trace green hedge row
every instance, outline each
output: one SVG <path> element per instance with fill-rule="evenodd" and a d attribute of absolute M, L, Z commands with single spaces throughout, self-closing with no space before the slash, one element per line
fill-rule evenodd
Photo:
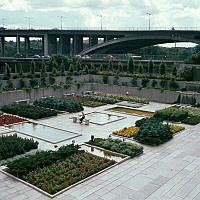
<path fill-rule="evenodd" d="M 44 98 L 34 101 L 34 105 L 40 106 L 42 107 L 54 109 L 68 112 L 72 113 L 73 112 L 79 112 L 83 110 L 83 106 L 81 105 L 82 104 L 76 101 L 64 100 L 52 97 L 46 97 L 48 98 Z"/>
<path fill-rule="evenodd" d="M 56 116 L 58 112 L 53 110 L 48 109 L 35 106 L 31 105 L 23 104 L 13 104 L 11 105 L 7 105 L 2 107 L 1 110 L 6 113 L 8 113 L 32 119 L 39 119 L 52 116 Z"/>
<path fill-rule="evenodd" d="M 15 157 L 13 156 L 24 154 L 24 153 L 29 151 L 32 149 L 37 149 L 38 145 L 38 142 L 34 142 L 32 139 L 25 139 L 18 137 L 15 133 L 14 135 L 6 136 L 1 136 L 0 139 L 0 160 L 6 160 L 4 159 Z"/>

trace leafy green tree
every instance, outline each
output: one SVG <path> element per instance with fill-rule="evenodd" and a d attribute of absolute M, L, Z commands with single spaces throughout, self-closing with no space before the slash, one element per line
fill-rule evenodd
<path fill-rule="evenodd" d="M 84 71 L 86 74 L 90 74 L 89 73 L 88 65 L 85 65 Z"/>
<path fill-rule="evenodd" d="M 73 72 L 74 70 L 74 64 L 71 63 L 69 68 L 69 72 Z"/>
<path fill-rule="evenodd" d="M 143 67 L 142 63 L 139 63 L 138 70 L 139 73 L 143 73 Z"/>
<path fill-rule="evenodd" d="M 63 73 L 64 73 L 65 69 L 65 64 L 66 63 L 62 62 L 60 68 L 60 72 Z"/>
<path fill-rule="evenodd" d="M 20 79 L 19 82 L 19 88 L 25 88 L 26 86 L 25 81 L 22 79 Z"/>
<path fill-rule="evenodd" d="M 23 69 L 22 64 L 20 64 L 20 68 L 19 75 L 21 78 L 23 75 Z"/>
<path fill-rule="evenodd" d="M 130 73 L 134 73 L 135 72 L 135 68 L 133 59 L 131 59 L 133 58 L 129 59 L 128 64 L 128 70 Z"/>
<path fill-rule="evenodd" d="M 118 73 L 123 71 L 123 66 L 121 62 L 118 62 L 118 70 L 117 68 Z"/>
<path fill-rule="evenodd" d="M 148 73 L 153 73 L 153 66 L 154 68 L 152 60 L 150 60 L 148 64 Z"/>
<path fill-rule="evenodd" d="M 166 63 L 162 62 L 160 63 L 160 67 L 159 71 L 161 75 L 164 75 L 165 73 L 165 67 L 166 69 L 165 64 Z"/>
<path fill-rule="evenodd" d="M 35 74 L 36 64 L 35 66 L 35 61 L 33 59 L 31 62 L 30 72 L 31 74 Z"/>
<path fill-rule="evenodd" d="M 177 67 L 175 63 L 174 63 L 172 71 L 172 75 L 177 76 Z"/>
<path fill-rule="evenodd" d="M 49 84 L 51 85 L 55 84 L 56 81 L 54 76 L 51 74 L 49 74 Z"/>
<path fill-rule="evenodd" d="M 11 70 L 8 64 L 6 63 L 5 62 L 5 66 L 4 75 L 9 79 L 11 76 Z"/>
<path fill-rule="evenodd" d="M 103 71 L 103 65 L 101 63 L 100 67 L 100 71 Z"/>

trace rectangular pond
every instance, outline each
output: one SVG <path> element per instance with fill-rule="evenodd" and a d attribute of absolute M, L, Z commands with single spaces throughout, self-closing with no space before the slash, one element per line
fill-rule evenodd
<path fill-rule="evenodd" d="M 86 118 L 87 119 L 91 121 L 89 122 L 95 124 L 99 125 L 103 125 L 118 121 L 126 118 L 126 117 L 115 115 L 107 113 L 96 112 L 93 112 L 85 114 Z"/>
<path fill-rule="evenodd" d="M 111 160 L 115 160 L 113 161 L 119 162 L 126 158 L 128 156 L 119 155 L 119 154 L 104 150 L 100 149 L 101 148 L 91 146 L 86 144 L 85 144 L 81 146 L 81 149 L 86 151 L 97 156 L 105 158 Z"/>
<path fill-rule="evenodd" d="M 53 144 L 59 143 L 64 141 L 67 140 L 80 136 L 80 134 L 75 133 L 68 131 L 63 130 L 55 128 L 40 124 L 28 122 L 24 123 L 23 123 L 7 126 L 10 128 L 16 131 L 25 135 L 31 136 L 31 137 L 35 138 L 52 143 Z"/>

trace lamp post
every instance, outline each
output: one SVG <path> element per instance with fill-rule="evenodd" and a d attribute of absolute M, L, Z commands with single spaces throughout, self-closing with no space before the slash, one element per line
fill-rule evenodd
<path fill-rule="evenodd" d="M 29 31 L 31 27 L 30 25 L 30 22 L 31 18 L 29 17 L 25 17 L 28 21 L 28 27 Z"/>
<path fill-rule="evenodd" d="M 149 17 L 149 21 L 148 19 L 149 25 L 149 30 L 150 32 L 151 20 L 150 18 L 152 14 L 148 12 L 146 13 Z"/>
<path fill-rule="evenodd" d="M 5 22 L 6 18 L 2 18 L 2 26 L 4 27 L 5 26 Z"/>
<path fill-rule="evenodd" d="M 101 19 L 101 30 L 102 30 L 103 18 L 103 16 L 101 15 L 96 15 L 99 16 Z"/>
<path fill-rule="evenodd" d="M 60 28 L 62 31 L 63 26 L 62 28 L 63 20 L 63 16 L 56 16 L 60 18 Z"/>

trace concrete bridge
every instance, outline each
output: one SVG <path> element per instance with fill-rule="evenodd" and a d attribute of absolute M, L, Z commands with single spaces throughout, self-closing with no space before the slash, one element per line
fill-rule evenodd
<path fill-rule="evenodd" d="M 86 55 L 87 54 L 104 54 L 123 53 L 127 53 L 128 51 L 136 49 L 147 46 L 165 43 L 182 42 L 191 42 L 195 43 L 200 44 L 200 31 L 188 30 L 175 30 L 137 31 L 105 30 L 27 30 L 17 29 L 19 30 L 0 29 L 1 47 L 1 56 L 4 57 L 5 55 L 5 37 L 16 37 L 16 44 L 17 54 L 20 54 L 20 38 L 24 38 L 25 44 L 25 50 L 27 57 L 30 47 L 30 38 L 41 38 L 42 42 L 43 54 L 46 55 L 50 55 L 58 53 L 65 55 L 74 54 Z M 89 48 L 83 50 L 83 38 L 86 37 L 89 39 Z M 98 40 L 100 37 L 103 43 L 99 44 Z"/>

